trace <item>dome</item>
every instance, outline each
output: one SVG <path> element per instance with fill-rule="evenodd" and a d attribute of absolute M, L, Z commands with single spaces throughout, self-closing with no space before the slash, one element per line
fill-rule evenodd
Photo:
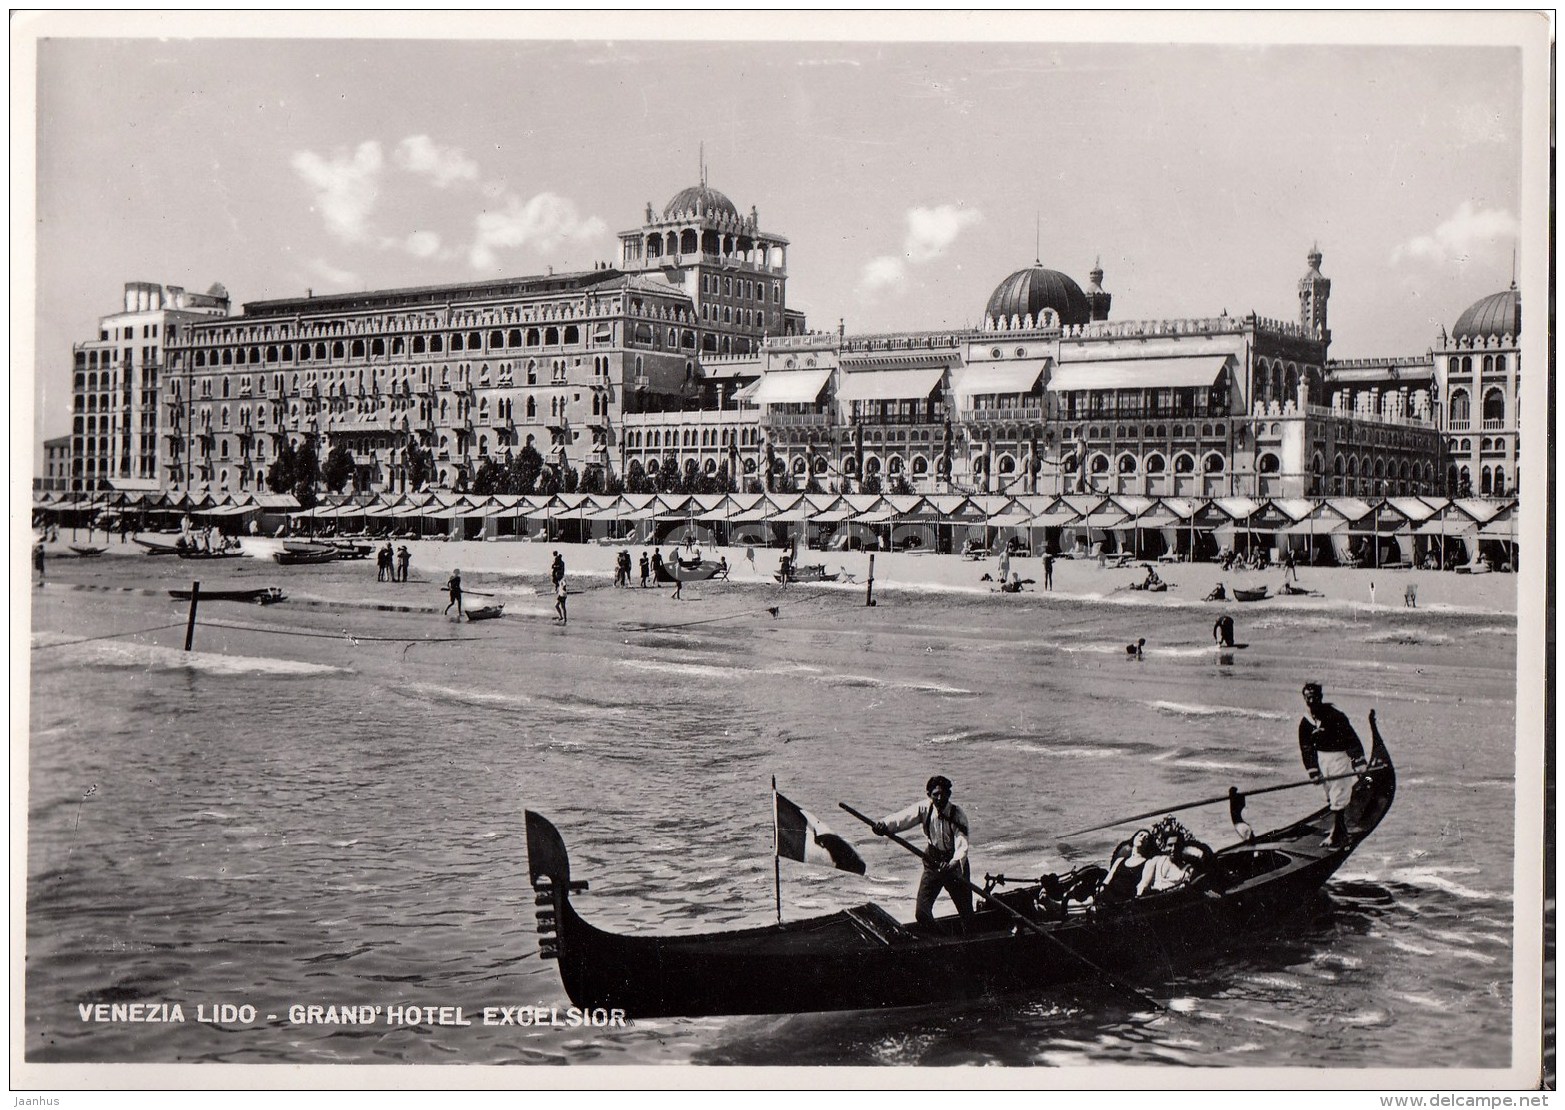
<path fill-rule="evenodd" d="M 664 218 L 670 218 L 693 210 L 700 215 L 738 219 L 738 212 L 734 204 L 722 193 L 706 185 L 702 184 L 683 189 L 670 200 L 663 210 Z"/>
<path fill-rule="evenodd" d="M 1453 329 L 1452 339 L 1480 339 L 1505 336 L 1516 337 L 1520 335 L 1521 317 L 1519 292 L 1513 285 L 1511 289 L 1488 296 L 1471 305 L 1458 319 Z"/>
<path fill-rule="evenodd" d="M 989 298 L 985 313 L 986 317 L 1001 318 L 1032 316 L 1035 320 L 1043 309 L 1052 309 L 1064 325 L 1081 325 L 1090 322 L 1091 314 L 1089 300 L 1077 283 L 1065 274 L 1037 266 L 1014 272 L 997 286 Z"/>

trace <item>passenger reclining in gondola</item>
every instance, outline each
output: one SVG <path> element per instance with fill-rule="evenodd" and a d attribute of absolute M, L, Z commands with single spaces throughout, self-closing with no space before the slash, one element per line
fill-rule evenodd
<path fill-rule="evenodd" d="M 1129 901 L 1136 896 L 1147 863 L 1159 853 L 1157 843 L 1150 831 L 1145 829 L 1137 831 L 1130 840 L 1123 842 L 1115 848 L 1109 868 L 1094 897 L 1095 903 L 1104 904 Z"/>

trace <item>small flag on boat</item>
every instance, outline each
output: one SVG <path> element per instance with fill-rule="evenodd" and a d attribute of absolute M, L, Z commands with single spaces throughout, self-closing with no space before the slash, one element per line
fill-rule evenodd
<path fill-rule="evenodd" d="M 823 822 L 782 795 L 774 791 L 776 818 L 776 855 L 781 858 L 828 866 L 862 875 L 866 873 L 866 864 L 851 844 L 843 838 L 829 830 Z"/>

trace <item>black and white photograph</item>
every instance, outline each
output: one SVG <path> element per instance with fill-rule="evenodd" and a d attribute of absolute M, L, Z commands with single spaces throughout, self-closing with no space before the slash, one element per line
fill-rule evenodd
<path fill-rule="evenodd" d="M 121 1089 L 886 1087 L 1526 1093 L 1553 1090 L 1553 728 L 1545 714 L 1551 567 L 1551 15 L 1513 12 L 1090 12 L 12 13 L 11 1076 L 18 1097 Z"/>

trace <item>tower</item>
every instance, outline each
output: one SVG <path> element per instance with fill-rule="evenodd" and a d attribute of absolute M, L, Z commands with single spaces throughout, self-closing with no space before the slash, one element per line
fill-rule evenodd
<path fill-rule="evenodd" d="M 1327 313 L 1331 282 L 1320 273 L 1320 265 L 1323 257 L 1316 243 L 1306 257 L 1310 269 L 1299 282 L 1300 312 L 1300 324 L 1307 331 L 1318 336 L 1324 342 L 1329 342 L 1330 336 Z"/>
<path fill-rule="evenodd" d="M 1104 274 L 1101 265 L 1101 259 L 1096 259 L 1093 268 L 1089 273 L 1089 286 L 1086 293 L 1090 308 L 1090 321 L 1095 322 L 1108 320 L 1112 295 L 1108 293 L 1101 287 Z"/>

